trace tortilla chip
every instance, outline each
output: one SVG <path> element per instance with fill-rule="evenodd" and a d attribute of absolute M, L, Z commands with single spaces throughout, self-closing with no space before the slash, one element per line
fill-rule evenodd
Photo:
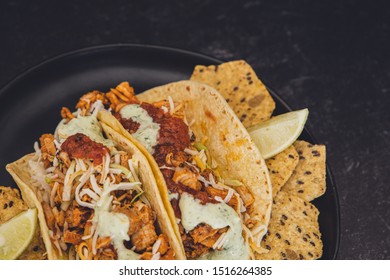
<path fill-rule="evenodd" d="M 282 190 L 298 196 L 307 201 L 311 201 L 316 198 L 324 194 L 326 189 L 326 166 L 325 162 L 326 158 L 326 149 L 324 145 L 314 145 L 304 141 L 296 141 L 294 144 L 299 156 L 299 161 L 292 175 L 282 188 Z"/>
<path fill-rule="evenodd" d="M 0 186 L 0 223 L 1 225 L 20 213 L 29 209 L 22 199 L 17 189 L 9 187 Z M 17 259 L 24 260 L 41 260 L 46 259 L 46 250 L 40 233 L 40 229 L 38 226 L 32 241 L 23 253 Z"/>
<path fill-rule="evenodd" d="M 18 190 L 19 189 L 12 188 L 10 187 L 0 186 L 0 224 L 2 224 L 6 222 L 23 211 L 27 210 L 28 208 L 23 201 Z"/>
<path fill-rule="evenodd" d="M 207 84 L 217 89 L 224 97 L 246 128 L 247 127 L 260 123 L 270 118 L 275 107 L 275 103 L 265 86 L 260 80 L 250 65 L 242 60 L 238 60 L 217 65 L 205 66 L 200 65 L 196 66 L 190 79 Z"/>
<path fill-rule="evenodd" d="M 321 234 L 319 228 L 318 219 L 319 211 L 314 205 L 294 195 L 280 191 L 274 200 L 270 222 L 267 235 L 263 239 L 263 246 L 270 251 L 264 254 L 256 254 L 256 259 L 268 260 L 288 259 L 292 260 L 301 259 L 319 259 L 322 255 L 323 245 L 321 239 Z"/>
<path fill-rule="evenodd" d="M 286 149 L 280 153 L 266 160 L 266 164 L 268 168 L 272 184 L 272 194 L 274 198 L 281 189 L 284 184 L 285 184 L 292 174 L 296 167 L 299 161 L 298 153 L 294 147 L 295 146 L 291 146 Z"/>

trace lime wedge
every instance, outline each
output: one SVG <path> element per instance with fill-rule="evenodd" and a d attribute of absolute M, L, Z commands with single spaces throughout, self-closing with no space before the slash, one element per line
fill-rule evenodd
<path fill-rule="evenodd" d="M 30 209 L 23 212 L 14 217 L 0 226 L 0 259 L 6 260 L 9 259 L 15 259 L 22 254 L 31 242 L 34 236 L 37 225 L 37 209 Z"/>
<path fill-rule="evenodd" d="M 248 131 L 251 137 L 260 151 L 264 159 L 267 159 L 283 151 L 295 142 L 303 130 L 305 124 L 309 113 L 308 109 L 299 110 L 290 112 L 276 116 L 260 124 L 248 128 Z"/>

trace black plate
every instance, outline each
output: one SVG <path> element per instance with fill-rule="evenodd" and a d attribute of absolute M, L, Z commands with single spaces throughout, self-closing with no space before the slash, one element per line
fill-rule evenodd
<path fill-rule="evenodd" d="M 56 57 L 30 69 L 13 80 L 0 91 L 0 103 L 3 107 L 0 111 L 0 183 L 4 185 L 14 185 L 12 179 L 5 170 L 5 165 L 33 151 L 33 143 L 38 140 L 42 133 L 52 133 L 61 118 L 59 113 L 62 106 L 73 108 L 81 95 L 91 90 L 96 89 L 106 91 L 111 87 L 125 80 L 129 81 L 135 88 L 139 92 L 155 86 L 189 78 L 195 65 L 202 64 L 206 65 L 223 63 L 220 60 L 199 54 L 181 50 L 163 47 L 140 45 L 108 45 L 83 49 Z M 327 190 L 325 194 L 314 202 L 320 211 L 319 221 L 324 245 L 323 259 L 335 259 L 338 252 L 340 227 L 339 222 L 339 207 L 336 186 L 329 167 L 327 173 Z M 276 114 L 292 111 L 288 106 L 274 91 L 270 91 L 276 102 Z M 313 143 L 318 143 L 306 129 L 300 138 Z"/>

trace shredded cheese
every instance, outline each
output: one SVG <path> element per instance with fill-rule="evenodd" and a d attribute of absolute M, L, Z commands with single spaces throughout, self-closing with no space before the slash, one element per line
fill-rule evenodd
<path fill-rule="evenodd" d="M 114 160 L 115 164 L 120 164 L 120 155 L 118 152 L 116 155 L 115 153 Z"/>
<path fill-rule="evenodd" d="M 39 156 L 41 155 L 41 151 L 39 147 L 39 145 L 37 141 L 34 142 L 34 147 L 33 145 L 36 154 Z"/>
<path fill-rule="evenodd" d="M 64 201 L 70 201 L 72 184 L 71 186 L 69 181 L 70 177 L 74 172 L 75 162 L 76 161 L 72 161 L 66 173 L 64 181 L 64 186 L 63 190 L 62 199 Z"/>
<path fill-rule="evenodd" d="M 187 148 L 185 148 L 184 151 L 186 153 L 193 156 L 197 155 L 200 153 L 198 151 Z"/>
<path fill-rule="evenodd" d="M 173 170 L 177 170 L 175 168 L 166 166 L 167 165 L 163 165 L 158 168 L 162 169 L 166 169 Z"/>
<path fill-rule="evenodd" d="M 226 232 L 222 233 L 221 235 L 213 245 L 212 247 L 213 249 L 214 250 L 218 248 L 219 249 L 224 238 L 226 234 Z"/>
<path fill-rule="evenodd" d="M 161 239 L 157 239 L 157 240 L 154 244 L 152 248 L 152 253 L 155 254 L 157 253 L 160 247 L 161 243 Z"/>
<path fill-rule="evenodd" d="M 99 196 L 93 191 L 90 189 L 86 188 L 82 190 L 79 194 L 80 197 L 84 197 L 82 196 L 87 195 L 95 202 L 99 200 Z"/>
<path fill-rule="evenodd" d="M 102 191 L 98 185 L 95 177 L 92 173 L 90 176 L 90 182 L 93 189 L 96 194 L 101 195 Z"/>
<path fill-rule="evenodd" d="M 168 96 L 168 99 L 170 107 L 170 114 L 173 114 L 174 113 L 174 109 L 175 109 L 173 100 L 171 96 Z"/>
<path fill-rule="evenodd" d="M 101 175 L 102 174 L 100 181 L 100 184 L 104 184 L 103 183 L 107 177 L 107 176 L 109 173 L 110 157 L 111 156 L 107 153 L 103 159 L 103 167 Z"/>
<path fill-rule="evenodd" d="M 55 182 L 52 189 L 50 193 L 50 206 L 53 207 L 54 207 L 54 201 L 59 185 L 59 183 L 57 182 Z"/>
<path fill-rule="evenodd" d="M 229 188 L 228 189 L 228 193 L 225 198 L 224 201 L 226 203 L 228 203 L 231 199 L 233 197 L 234 193 L 233 189 Z"/>
<path fill-rule="evenodd" d="M 202 182 L 203 184 L 204 182 L 205 187 L 207 187 L 212 184 L 201 175 L 198 176 L 198 181 Z"/>
<path fill-rule="evenodd" d="M 55 156 L 53 160 L 53 167 L 57 167 L 59 164 L 57 157 Z"/>
<path fill-rule="evenodd" d="M 157 252 L 155 255 L 154 253 L 151 259 L 152 260 L 159 260 L 160 258 L 160 254 L 161 256 L 160 252 Z"/>
<path fill-rule="evenodd" d="M 61 144 L 56 140 L 58 139 L 54 139 L 54 143 L 56 147 L 57 151 L 58 152 L 61 148 Z"/>

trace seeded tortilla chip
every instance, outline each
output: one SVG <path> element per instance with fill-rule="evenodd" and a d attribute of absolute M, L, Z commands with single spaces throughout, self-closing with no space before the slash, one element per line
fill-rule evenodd
<path fill-rule="evenodd" d="M 298 154 L 294 146 L 291 146 L 286 149 L 280 153 L 266 160 L 266 164 L 268 168 L 272 184 L 272 190 L 273 198 L 275 197 L 282 187 L 285 184 L 292 174 L 297 165 L 299 160 L 298 158 Z"/>
<path fill-rule="evenodd" d="M 288 260 L 311 259 L 316 259 L 321 258 L 323 246 L 319 229 L 318 219 L 319 211 L 314 205 L 294 195 L 280 191 L 274 200 L 270 222 L 267 233 L 262 242 L 263 247 L 270 251 L 264 254 L 257 254 L 255 259 L 269 260 L 290 259 Z"/>
<path fill-rule="evenodd" d="M 8 187 L 0 186 L 0 223 L 1 225 L 20 213 L 27 210 L 28 208 L 21 197 L 18 190 L 14 188 Z M 37 226 L 37 229 L 32 241 L 30 244 L 18 259 L 23 260 L 39 260 L 46 259 L 46 251 L 45 246 L 42 239 L 39 226 Z"/>
<path fill-rule="evenodd" d="M 299 196 L 307 201 L 311 201 L 316 198 L 324 194 L 326 189 L 326 179 L 325 181 L 326 166 L 325 162 L 326 158 L 326 150 L 324 145 L 314 145 L 304 141 L 297 141 L 293 144 L 299 155 L 299 161 L 292 175 L 282 188 L 283 191 Z"/>
<path fill-rule="evenodd" d="M 0 186 L 0 224 L 4 223 L 23 211 L 27 210 L 28 208 L 25 204 L 21 198 L 18 190 L 13 188 L 9 187 Z"/>
<path fill-rule="evenodd" d="M 246 128 L 269 119 L 275 107 L 275 103 L 265 86 L 259 79 L 251 66 L 242 60 L 238 60 L 221 64 L 221 65 L 202 66 L 200 65 L 196 66 L 191 76 L 191 80 L 201 82 L 209 85 L 217 89 L 224 97 Z"/>

